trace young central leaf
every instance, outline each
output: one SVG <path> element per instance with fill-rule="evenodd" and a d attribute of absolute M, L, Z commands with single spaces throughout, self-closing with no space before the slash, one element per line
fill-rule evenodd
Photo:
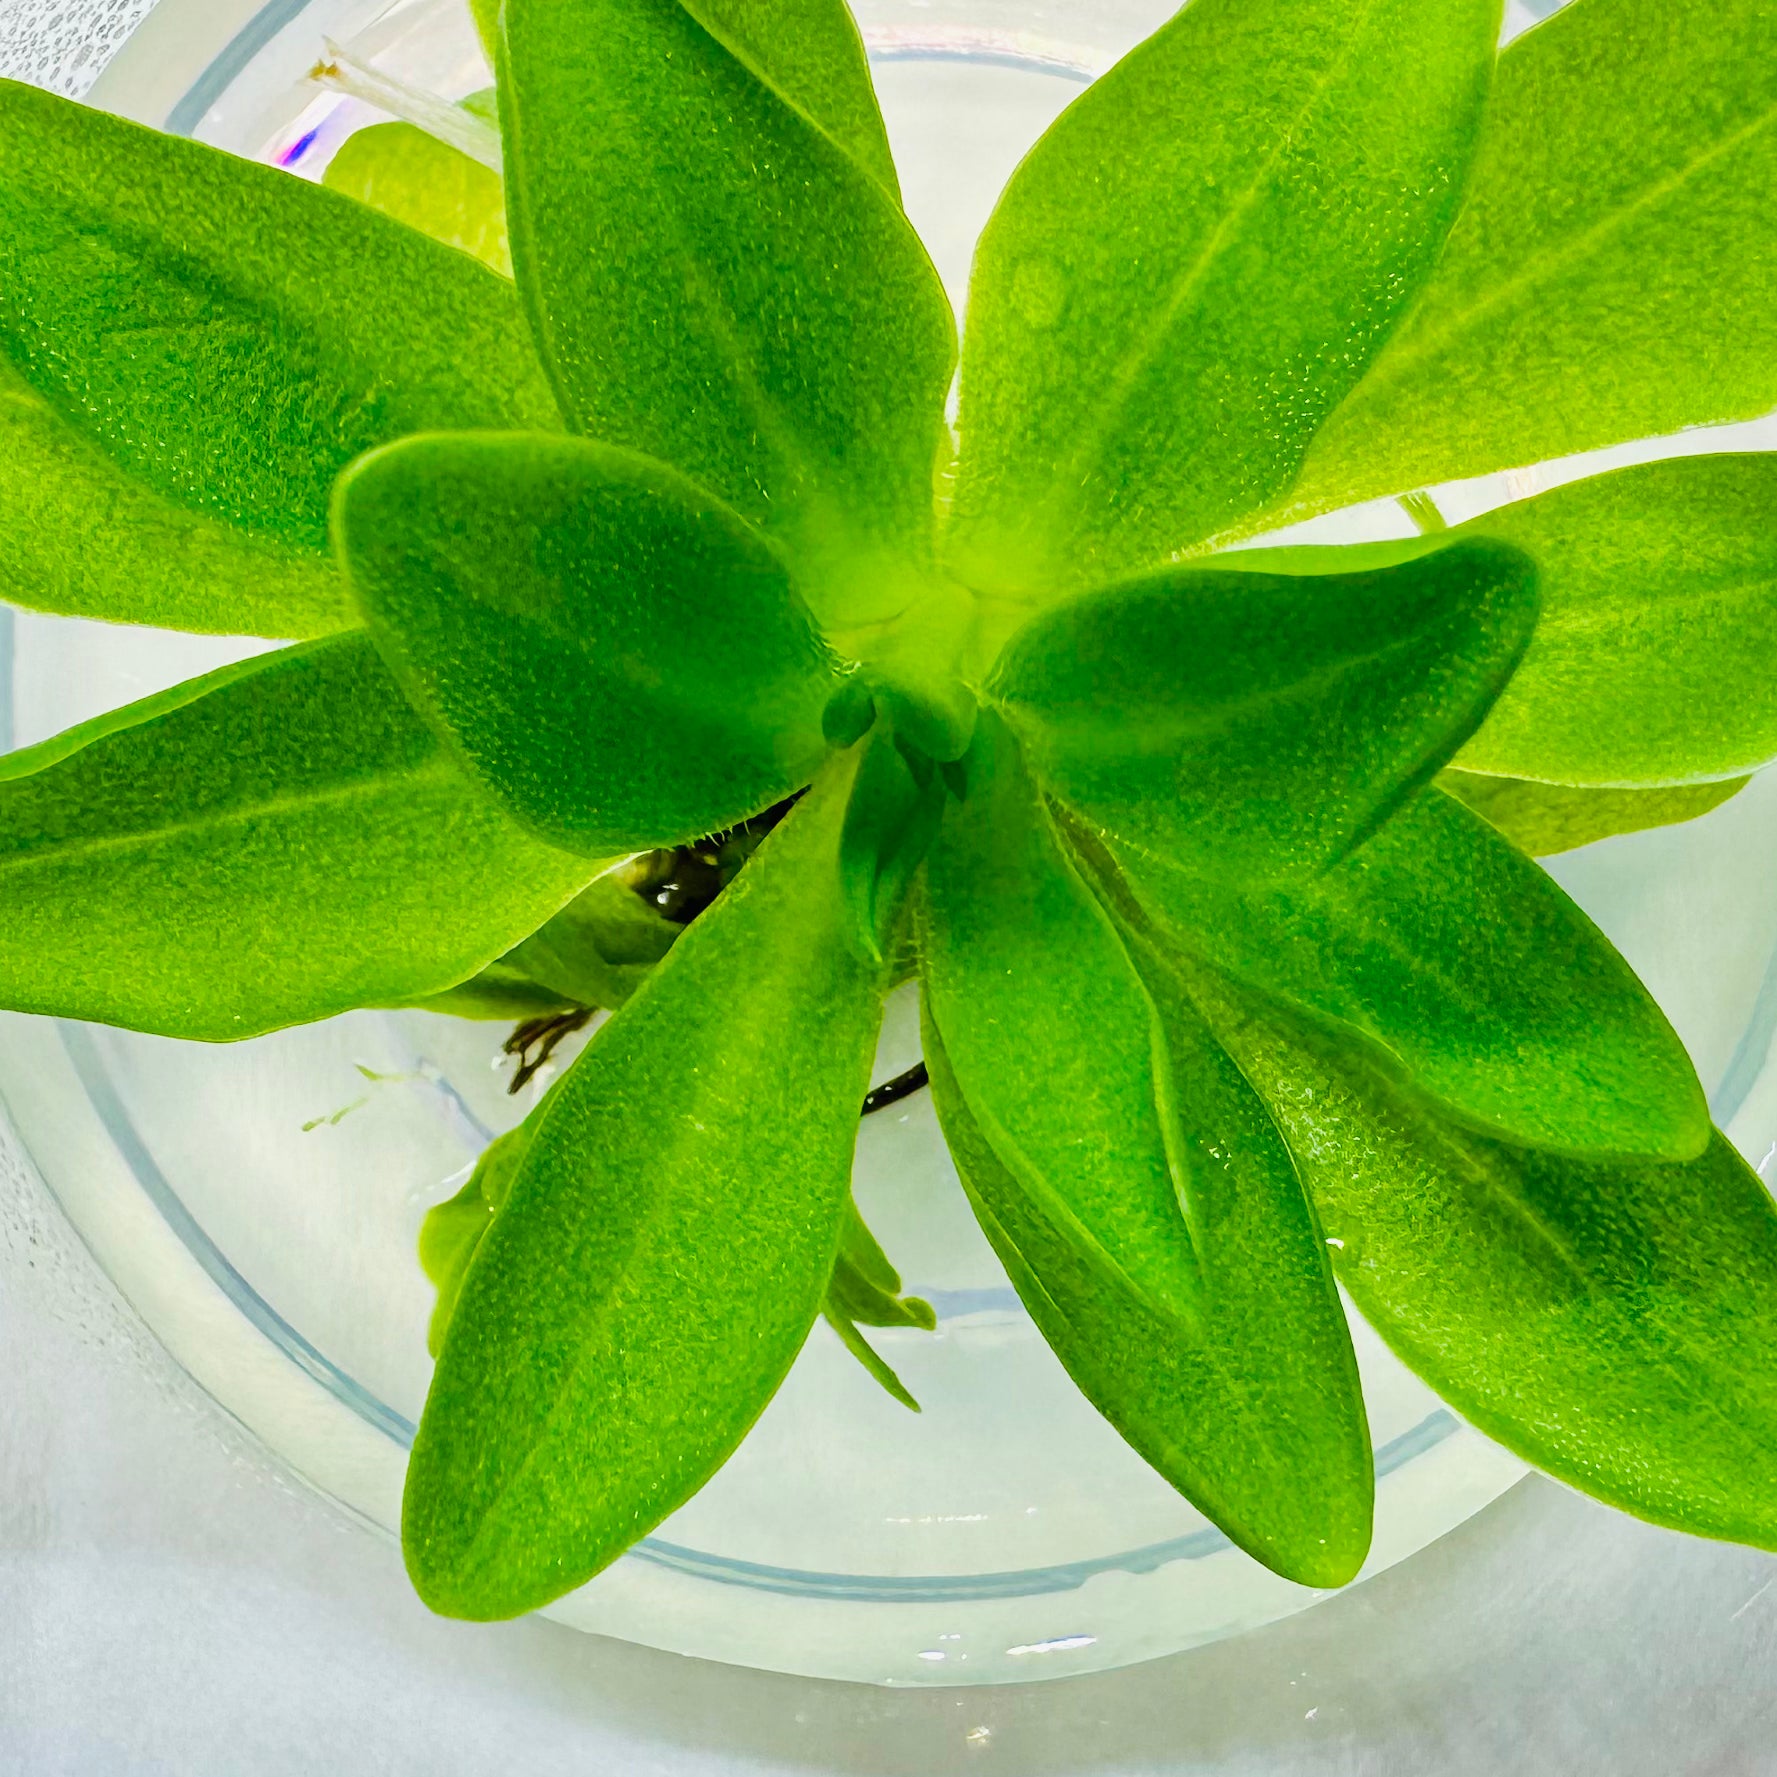
<path fill-rule="evenodd" d="M 583 1582 L 700 1487 L 736 1446 L 782 1380 L 823 1303 L 846 1215 L 858 1107 L 868 1083 L 883 984 L 849 944 L 837 880 L 837 836 L 851 774 L 841 761 L 767 840 L 754 860 L 554 1088 L 502 1207 L 476 1249 L 454 1309 L 410 1464 L 402 1525 L 409 1570 L 420 1596 L 442 1613 L 487 1620 L 535 1608 Z"/>
<path fill-rule="evenodd" d="M 377 644 L 420 709 L 517 817 L 553 843 L 594 856 L 676 843 L 738 823 L 807 783 L 826 750 L 820 718 L 840 676 L 776 553 L 721 504 L 658 463 L 575 439 L 462 435 L 414 439 L 364 460 L 342 481 L 336 501 L 342 556 Z"/>
<path fill-rule="evenodd" d="M 514 257 L 539 340 L 576 428 L 672 463 L 781 539 L 804 565 L 822 617 L 892 617 L 909 597 L 899 580 L 929 556 L 933 473 L 945 439 L 942 411 L 955 353 L 954 323 L 931 263 L 882 182 L 879 155 L 868 172 L 839 139 L 857 141 L 866 117 L 861 60 L 830 94 L 843 9 L 833 0 L 824 48 L 737 0 L 506 0 L 501 101 Z M 798 0 L 805 26 L 823 11 L 813 0 Z"/>
<path fill-rule="evenodd" d="M 1528 559 L 1504 545 L 1470 541 L 1439 550 L 1419 542 L 1352 549 L 1308 549 L 1229 556 L 1212 567 L 1177 569 L 1078 598 L 1036 618 L 1014 637 L 987 688 L 1027 745 L 1044 787 L 1124 841 L 1194 870 L 1259 878 L 1313 876 L 1360 844 L 1472 734 L 1522 654 L 1536 614 L 1535 574 Z"/>
<path fill-rule="evenodd" d="M 950 556 L 958 576 L 986 590 L 1031 600 L 1157 565 L 1268 502 L 1289 483 L 1318 424 L 1344 396 L 1426 275 L 1453 219 L 1494 53 L 1499 0 L 1195 0 L 1071 105 L 1019 168 L 981 239 L 971 285 L 961 383 L 961 445 Z"/>
<path fill-rule="evenodd" d="M 598 872 L 598 866 L 530 839 L 467 781 L 407 705 L 366 639 L 352 635 L 260 657 L 127 707 L 0 762 L 0 998 L 8 1005 L 190 1038 L 227 1041 L 369 1005 L 433 995 L 467 978 L 544 921 Z"/>

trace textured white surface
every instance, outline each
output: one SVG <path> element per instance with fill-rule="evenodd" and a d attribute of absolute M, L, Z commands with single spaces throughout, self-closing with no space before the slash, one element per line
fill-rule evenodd
<path fill-rule="evenodd" d="M 406 1592 L 395 1549 L 291 1485 L 192 1388 L 128 1316 L 23 1167 L 0 1155 L 0 1761 L 0 1772 L 52 1777 L 175 1772 L 181 1777 L 608 1772 L 627 1777 L 832 1773 L 906 1777 L 994 1771 L 1024 1777 L 1293 1777 L 1334 1773 L 1386 1777 L 1753 1777 L 1777 1766 L 1777 1560 L 1651 1531 L 1534 1480 L 1403 1568 L 1263 1633 L 1104 1677 L 979 1692 L 890 1692 L 746 1673 L 575 1634 L 540 1622 L 473 1628 L 432 1620 Z"/>
<path fill-rule="evenodd" d="M 0 0 L 0 75 L 41 85 L 70 97 L 81 97 L 87 92 L 114 53 L 155 4 L 155 0 Z"/>

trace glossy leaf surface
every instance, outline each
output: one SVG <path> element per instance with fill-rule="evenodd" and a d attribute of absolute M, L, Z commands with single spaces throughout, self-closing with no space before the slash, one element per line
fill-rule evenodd
<path fill-rule="evenodd" d="M 1753 417 L 1777 406 L 1777 239 L 1769 225 L 1767 194 L 1777 178 L 1777 67 L 1766 0 L 1576 0 L 1513 43 L 1502 55 L 1466 204 L 1430 285 L 1355 392 L 1317 439 L 1292 500 L 1315 510 L 1701 424 Z"/>
<path fill-rule="evenodd" d="M 364 1006 L 435 994 L 472 975 L 567 901 L 599 867 L 530 839 L 464 778 L 405 702 L 362 635 L 281 651 L 179 686 L 0 761 L 0 1004 L 189 1038 L 230 1040 Z"/>
<path fill-rule="evenodd" d="M 1181 1005 L 1169 1023 L 1172 1057 L 1187 1087 L 1206 1266 L 1212 1283 L 1202 1318 L 1190 1325 L 1156 1316 L 1088 1259 L 1010 1173 L 975 1121 L 930 1022 L 924 1048 L 944 1133 L 978 1218 L 1033 1318 L 1077 1385 L 1131 1445 L 1239 1546 L 1284 1576 L 1312 1585 L 1337 1586 L 1353 1577 L 1368 1547 L 1373 1483 L 1371 1455 L 1346 1328 L 1327 1271 L 1326 1251 L 1286 1154 L 1263 1108 L 1201 1025 Z"/>
<path fill-rule="evenodd" d="M 410 431 L 447 426 L 554 426 L 555 408 L 510 287 L 466 258 L 341 197 L 280 173 L 8 82 L 0 85 L 0 353 L 8 373 L 0 494 L 18 503 L 0 531 L 0 568 L 8 594 L 42 607 L 226 633 L 316 635 L 351 623 L 350 600 L 327 555 L 328 494 L 335 474 L 359 452 Z"/>
<path fill-rule="evenodd" d="M 1679 1164 L 1587 1162 L 1487 1141 L 1443 1121 L 1348 1050 L 1229 996 L 1217 1009 L 1218 1027 L 1279 1120 L 1317 1205 L 1343 1286 L 1397 1355 L 1483 1432 L 1583 1491 L 1659 1524 L 1772 1548 L 1777 1545 L 1777 1500 L 1769 1484 L 1777 1452 L 1777 1388 L 1770 1355 L 1777 1342 L 1777 1215 L 1765 1186 L 1718 1133 L 1701 1157 Z"/>
<path fill-rule="evenodd" d="M 621 866 L 600 877 L 541 928 L 509 952 L 505 962 L 579 1005 L 614 1009 L 625 1004 L 685 929 L 683 925 L 665 918 L 637 892 L 630 867 Z"/>
<path fill-rule="evenodd" d="M 1452 770 L 1439 774 L 1438 785 L 1484 818 L 1518 848 L 1533 857 L 1555 855 L 1605 838 L 1692 820 L 1728 800 L 1751 780 L 1742 778 L 1654 789 L 1617 789 L 1569 786 Z"/>
<path fill-rule="evenodd" d="M 961 387 L 961 451 L 950 557 L 964 580 L 1004 595 L 1034 599 L 1152 567 L 1267 503 L 1291 483 L 1313 431 L 1351 387 L 1428 272 L 1455 212 L 1494 52 L 1499 7 L 1490 0 L 1196 0 L 1073 103 L 1019 168 L 980 240 L 971 285 Z"/>
<path fill-rule="evenodd" d="M 1144 905 L 1183 945 L 1211 955 L 1242 979 L 1367 1035 L 1405 1076 L 1457 1113 L 1499 1135 L 1565 1151 L 1691 1158 L 1708 1140 L 1709 1123 L 1701 1089 L 1676 1034 L 1624 961 L 1550 878 L 1455 801 L 1434 788 L 1421 794 L 1346 862 L 1315 880 L 1240 886 L 1179 870 L 1123 847 L 1117 854 Z"/>
<path fill-rule="evenodd" d="M 671 463 L 792 546 L 820 611 L 858 621 L 894 614 L 909 601 L 906 579 L 926 551 L 944 400 L 954 356 L 954 326 L 936 274 L 891 197 L 827 131 L 857 120 L 862 101 L 855 89 L 835 86 L 825 128 L 804 109 L 825 83 L 826 44 L 851 28 L 836 0 L 797 0 L 799 25 L 767 45 L 764 9 L 746 2 L 696 8 L 654 0 L 507 0 L 501 99 L 515 260 L 544 355 L 578 430 Z M 723 36 L 697 21 L 723 14 Z"/>
<path fill-rule="evenodd" d="M 842 772 L 826 779 L 767 840 L 752 862 L 556 1085 L 502 1210 L 483 1239 L 457 1302 L 409 1466 L 403 1529 L 409 1571 L 423 1600 L 442 1613 L 486 1620 L 530 1610 L 582 1583 L 693 1493 L 729 1455 L 778 1386 L 820 1309 L 840 1242 L 859 1105 L 868 1082 L 880 1009 L 880 980 L 848 947 L 836 884 L 837 834 L 847 785 Z"/>
<path fill-rule="evenodd" d="M 1542 592 L 1542 612 L 1524 663 L 1458 762 L 1479 771 L 1594 785 L 1650 785 L 1746 772 L 1777 755 L 1777 679 L 1770 670 L 1769 649 L 1777 628 L 1777 455 L 1739 454 L 1672 459 L 1583 480 L 1481 516 L 1465 529 L 1517 545 L 1536 560 Z"/>
<path fill-rule="evenodd" d="M 1013 638 L 988 689 L 1022 737 L 1045 787 L 1120 839 L 1192 868 L 1264 878 L 1313 875 L 1349 852 L 1438 769 L 1474 731 L 1520 657 L 1536 617 L 1536 581 L 1529 559 L 1504 546 L 1467 541 L 1445 548 L 1419 543 L 1237 554 L 1212 567 L 1176 569 L 1071 601 L 1039 616 Z"/>
<path fill-rule="evenodd" d="M 513 273 L 501 175 L 461 150 L 406 122 L 389 122 L 358 130 L 338 149 L 326 169 L 321 183 L 429 236 L 475 256 L 505 278 Z"/>
<path fill-rule="evenodd" d="M 706 835 L 756 813 L 807 782 L 826 750 L 820 712 L 838 682 L 833 663 L 777 556 L 725 507 L 660 464 L 582 441 L 536 436 L 416 438 L 360 462 L 340 484 L 337 513 L 342 556 L 376 642 L 404 687 L 468 767 L 525 823 L 550 841 L 589 855 L 606 856 Z"/>

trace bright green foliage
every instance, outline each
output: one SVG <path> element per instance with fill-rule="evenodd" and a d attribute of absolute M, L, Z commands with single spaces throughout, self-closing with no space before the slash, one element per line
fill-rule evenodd
<path fill-rule="evenodd" d="M 891 1397 L 913 1411 L 920 1407 L 890 1367 L 861 1334 L 859 1327 L 906 1327 L 932 1331 L 937 1319 L 929 1304 L 917 1297 L 903 1296 L 901 1278 L 862 1219 L 853 1200 L 849 1205 L 843 1225 L 840 1247 L 822 1309 L 823 1316 L 849 1350 Z"/>
<path fill-rule="evenodd" d="M 1426 292 L 1313 448 L 1291 500 L 1315 510 L 1704 423 L 1750 418 L 1777 406 L 1777 236 L 1770 227 L 1769 193 L 1777 178 L 1777 67 L 1768 0 L 1577 0 L 1513 43 L 1501 58 L 1467 203 Z"/>
<path fill-rule="evenodd" d="M 1655 789 L 1608 789 L 1545 783 L 1452 770 L 1440 774 L 1438 785 L 1486 819 L 1524 853 L 1537 857 L 1553 855 L 1609 837 L 1691 820 L 1729 799 L 1751 780 L 1740 778 Z"/>
<path fill-rule="evenodd" d="M 1179 943 L 1202 949 L 1243 979 L 1371 1038 L 1397 1069 L 1460 1115 L 1509 1138 L 1575 1152 L 1693 1157 L 1710 1137 L 1703 1095 L 1676 1035 L 1619 955 L 1553 881 L 1454 800 L 1431 788 L 1421 794 L 1346 862 L 1316 879 L 1240 885 L 1113 845 L 1145 906 Z"/>
<path fill-rule="evenodd" d="M 908 887 L 937 830 L 945 801 L 945 786 L 933 761 L 912 747 L 905 750 L 886 726 L 878 726 L 865 743 L 842 832 L 839 857 L 841 888 L 852 911 L 853 928 L 864 956 L 880 962 L 890 946 L 893 922 Z"/>
<path fill-rule="evenodd" d="M 276 172 L 10 83 L 0 83 L 0 356 L 8 368 L 0 481 L 9 517 L 0 531 L 0 585 L 9 597 L 44 608 L 227 633 L 312 636 L 350 623 L 350 602 L 328 562 L 328 504 L 333 477 L 359 452 L 413 430 L 453 426 L 554 426 L 556 413 L 509 286 L 466 258 L 342 198 Z M 120 547 L 90 547 L 113 504 L 122 518 Z"/>
<path fill-rule="evenodd" d="M 695 1491 L 724 1460 L 770 1398 L 818 1314 L 842 1236 L 858 1105 L 868 1084 L 881 981 L 849 947 L 836 879 L 838 833 L 850 773 L 833 771 L 767 841 L 751 865 L 554 1087 L 502 1210 L 486 1233 L 463 1284 L 412 1455 L 405 1503 L 404 1543 L 415 1587 L 434 1608 L 474 1618 L 506 1617 L 537 1606 L 590 1576 Z M 781 958 L 782 966 L 762 976 L 758 957 Z M 710 1014 L 745 1004 L 745 1017 Z"/>
<path fill-rule="evenodd" d="M 1181 1002 L 1167 1032 L 1193 1117 L 1192 1160 L 1199 1232 L 1213 1286 L 1201 1317 L 1186 1328 L 1114 1285 L 1012 1175 L 973 1119 L 970 1099 L 951 1074 L 937 1029 L 928 1023 L 925 1047 L 944 1133 L 979 1220 L 1038 1327 L 1082 1390 L 1127 1440 L 1238 1544 L 1277 1571 L 1307 1584 L 1339 1585 L 1353 1577 L 1368 1548 L 1373 1475 L 1354 1362 L 1332 1289 L 1325 1250 L 1289 1158 L 1264 1111 L 1224 1053 Z"/>
<path fill-rule="evenodd" d="M 1213 567 L 1177 569 L 1070 601 L 1026 626 L 1004 654 L 987 690 L 1029 747 L 1035 769 L 1054 793 L 1123 841 L 1218 875 L 1313 876 L 1357 846 L 1438 769 L 1475 730 L 1524 650 L 1536 612 L 1536 577 L 1529 560 L 1506 547 L 1468 542 L 1437 550 L 1430 541 L 1357 550 L 1304 550 L 1224 557 Z"/>
<path fill-rule="evenodd" d="M 1777 632 L 1777 455 L 1722 455 L 1673 459 L 1584 480 L 1484 515 L 1465 529 L 1517 545 L 1537 561 L 1544 604 L 1525 663 L 1459 761 L 1477 771 L 1595 785 L 1657 784 L 1734 775 L 1777 757 L 1777 677 L 1771 670 L 1771 639 Z"/>
<path fill-rule="evenodd" d="M 347 139 L 328 164 L 322 182 L 329 189 L 351 197 L 450 246 L 472 254 L 504 277 L 513 274 L 501 175 L 455 147 L 408 123 L 390 122 L 360 130 Z"/>
<path fill-rule="evenodd" d="M 1149 568 L 1268 504 L 1287 487 L 1317 426 L 1350 389 L 1429 270 L 1456 208 L 1492 62 L 1498 0 L 1196 0 L 1066 110 L 1015 175 L 981 239 L 971 285 L 961 389 L 961 448 L 950 559 L 962 576 L 1005 596 L 1032 598 Z"/>
<path fill-rule="evenodd" d="M 1351 1051 L 1223 992 L 1215 1014 L 1226 1040 L 1278 1119 L 1316 1202 L 1345 1289 L 1398 1355 L 1480 1429 L 1563 1480 L 1656 1523 L 1777 1548 L 1777 1499 L 1764 1481 L 1777 1461 L 1777 1386 L 1768 1356 L 1777 1340 L 1777 1215 L 1766 1187 L 1718 1134 L 1700 1157 L 1683 1164 L 1585 1162 L 1484 1140 L 1444 1122 Z"/>
<path fill-rule="evenodd" d="M 600 877 L 550 921 L 508 953 L 503 962 L 575 1004 L 614 1009 L 627 1001 L 685 928 L 661 916 L 637 893 L 629 867 L 620 867 Z"/>
<path fill-rule="evenodd" d="M 362 1006 L 434 994 L 471 975 L 565 903 L 600 867 L 532 841 L 471 787 L 405 703 L 364 638 L 351 636 L 274 653 L 154 696 L 0 761 L 0 895 L 7 940 L 0 948 L 0 998 L 6 1005 L 208 1041 L 240 1038 Z"/>
<path fill-rule="evenodd" d="M 989 718 L 971 761 L 967 818 L 947 819 L 928 866 L 929 921 L 921 943 L 926 1001 L 973 1117 L 1045 1218 L 1119 1293 L 1179 1322 L 1194 1314 L 1204 1287 L 1183 1197 L 1180 1121 L 1153 1007 L 1111 924 L 1063 855 L 1037 790 L 1007 733 Z"/>
<path fill-rule="evenodd" d="M 466 764 L 524 822 L 548 840 L 592 857 L 680 842 L 751 816 L 805 783 L 824 751 L 820 714 L 838 681 L 835 666 L 775 553 L 723 506 L 661 464 L 582 441 L 547 437 L 455 435 L 413 439 L 362 460 L 340 484 L 337 507 L 342 557 L 376 642 L 406 690 Z"/>
<path fill-rule="evenodd" d="M 980 1222 L 1059 1359 L 1130 1445 L 1256 1558 L 1307 1584 L 1343 1584 L 1365 1558 L 1373 1481 L 1362 1399 L 1328 1259 L 1395 1349 L 1476 1422 L 1567 1479 L 1664 1522 L 1770 1544 L 1774 1210 L 1716 1134 L 1678 1040 L 1620 957 L 1521 851 L 1697 812 L 1777 750 L 1765 665 L 1777 571 L 1763 458 L 1693 459 L 1573 485 L 1447 534 L 1429 493 L 1405 502 L 1428 537 L 1356 548 L 1207 551 L 1280 515 L 1777 402 L 1767 0 L 1579 0 L 1512 49 L 1489 99 L 1497 0 L 1196 0 L 1071 108 L 1022 166 L 981 244 L 954 441 L 945 421 L 954 321 L 904 214 L 856 29 L 841 0 L 474 0 L 498 78 L 506 186 L 401 125 L 364 132 L 334 162 L 330 191 L 0 84 L 0 595 L 52 611 L 319 639 L 155 697 L 0 764 L 0 1005 L 220 1039 L 370 1004 L 535 1021 L 506 1040 L 526 1079 L 600 1005 L 616 1013 L 423 1231 L 438 1366 L 411 1464 L 403 1533 L 415 1586 L 435 1609 L 483 1619 L 534 1608 L 599 1570 L 702 1485 L 760 1413 L 820 1315 L 895 1400 L 916 1405 L 864 1329 L 931 1327 L 849 1200 L 853 1140 L 889 983 L 921 974 L 938 1108 Z M 518 288 L 489 269 L 506 215 Z"/>
<path fill-rule="evenodd" d="M 857 621 L 899 612 L 928 543 L 944 399 L 954 355 L 954 325 L 934 270 L 891 197 L 804 109 L 814 65 L 797 56 L 786 73 L 744 61 L 696 21 L 692 8 L 656 0 L 507 0 L 502 110 L 515 261 L 544 355 L 576 429 L 674 464 L 791 547 L 817 610 Z M 755 7 L 724 7 L 751 48 Z M 862 101 L 847 96 L 827 128 L 842 132 Z M 798 13 L 838 8 L 838 0 L 798 0 Z"/>
<path fill-rule="evenodd" d="M 438 1292 L 427 1334 L 428 1349 L 434 1358 L 438 1356 L 469 1266 L 496 1214 L 502 1208 L 525 1155 L 537 1113 L 524 1123 L 494 1139 L 482 1153 L 465 1185 L 454 1196 L 430 1210 L 422 1223 L 419 1245 L 420 1264 Z"/>

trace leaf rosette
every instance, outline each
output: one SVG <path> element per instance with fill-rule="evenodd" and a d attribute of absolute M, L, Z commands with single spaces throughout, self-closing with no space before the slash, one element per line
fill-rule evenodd
<path fill-rule="evenodd" d="M 1286 517 L 1771 405 L 1772 234 L 1760 226 L 1770 62 L 1744 50 L 1757 7 L 1580 0 L 1500 54 L 1494 0 L 1196 0 L 1069 107 L 1017 170 L 980 242 L 963 337 L 906 214 L 858 34 L 839 0 L 514 0 L 476 12 L 495 67 L 505 182 L 407 125 L 364 132 L 318 189 L 15 86 L 0 89 L 0 368 L 9 434 L 0 587 L 41 610 L 302 640 L 15 754 L 0 767 L 0 997 L 7 1005 L 217 1041 L 373 1004 L 515 1019 L 527 1071 L 601 1007 L 613 1015 L 424 1232 L 437 1368 L 408 1473 L 403 1542 L 419 1594 L 449 1615 L 513 1616 L 581 1584 L 692 1495 L 745 1437 L 820 1317 L 888 1391 L 915 1404 L 860 1328 L 931 1327 L 850 1201 L 851 1155 L 886 991 L 917 974 L 931 1087 L 965 1192 L 1038 1329 L 1110 1424 L 1245 1551 L 1307 1585 L 1349 1581 L 1369 1549 L 1374 1473 L 1339 1289 L 1455 1408 L 1550 1472 L 1656 1521 L 1773 1547 L 1777 1211 L 1719 1133 L 1672 1027 L 1608 942 L 1527 855 L 1702 812 L 1777 753 L 1777 702 L 1751 662 L 1777 588 L 1763 459 L 1692 456 L 1599 476 L 1404 542 L 1234 549 Z M 1668 316 L 1719 274 L 1721 302 L 1674 339 Z M 1624 87 L 1634 54 L 1677 72 Z M 57 530 L 56 501 L 107 515 Z"/>

